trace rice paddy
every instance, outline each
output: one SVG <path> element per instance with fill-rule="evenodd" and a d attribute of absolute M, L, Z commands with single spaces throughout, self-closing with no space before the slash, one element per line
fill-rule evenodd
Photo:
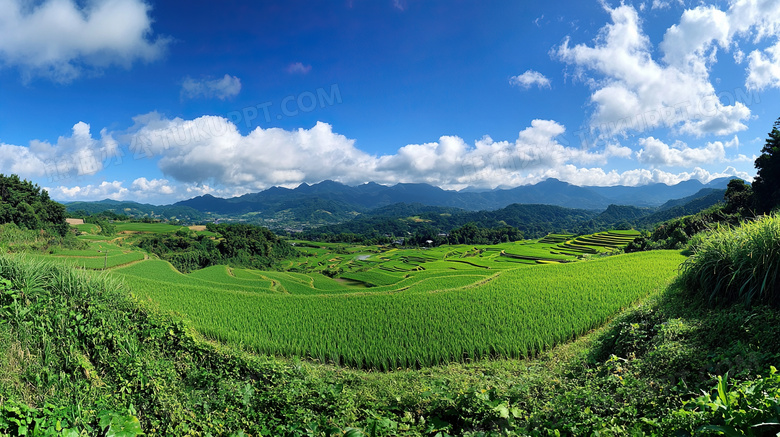
<path fill-rule="evenodd" d="M 274 272 L 215 265 L 186 275 L 176 271 L 168 262 L 156 259 L 126 243 L 127 235 L 114 241 L 96 241 L 82 236 L 90 246 L 84 250 L 58 252 L 53 256 L 88 269 L 110 268 L 142 302 L 182 316 L 205 337 L 234 344 L 262 354 L 293 356 L 354 367 L 386 370 L 492 357 L 525 357 L 571 339 L 605 322 L 611 315 L 669 282 L 684 258 L 673 251 L 599 257 L 625 245 L 639 233 L 611 231 L 586 236 L 550 235 L 542 239 L 489 246 L 459 245 L 417 249 L 292 241 L 303 256 L 282 262 Z M 117 229 L 133 232 L 170 232 L 181 228 L 156 224 L 117 225 Z"/>
<path fill-rule="evenodd" d="M 651 292 L 667 285 L 674 276 L 684 257 L 673 251 L 658 251 L 608 257 L 591 261 L 558 265 L 518 266 L 498 271 L 482 269 L 462 270 L 424 270 L 402 275 L 395 284 L 365 288 L 353 288 L 314 273 L 305 275 L 286 272 L 257 272 L 258 279 L 272 281 L 271 288 L 245 286 L 246 271 L 230 281 L 227 269 L 209 271 L 208 281 L 177 273 L 161 261 L 148 261 L 116 270 L 140 298 L 162 309 L 184 315 L 200 333 L 212 339 L 242 345 L 252 351 L 268 354 L 302 357 L 349 366 L 387 370 L 402 367 L 418 367 L 488 357 L 525 357 L 569 340 L 602 324 L 615 313 Z"/>

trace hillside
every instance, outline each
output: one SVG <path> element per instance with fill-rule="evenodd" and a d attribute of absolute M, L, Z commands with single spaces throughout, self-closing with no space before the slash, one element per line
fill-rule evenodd
<path fill-rule="evenodd" d="M 698 193 L 687 198 L 670 201 L 667 205 L 674 205 L 660 211 L 649 208 L 621 205 L 610 205 L 603 211 L 566 208 L 552 205 L 514 204 L 494 211 L 468 211 L 456 208 L 426 206 L 421 204 L 395 204 L 381 207 L 358 216 L 354 219 L 340 224 L 324 226 L 301 233 L 301 237 L 309 239 L 342 241 L 338 236 L 345 238 L 357 235 L 375 239 L 384 236 L 402 237 L 419 233 L 448 233 L 454 229 L 472 223 L 484 228 L 511 226 L 520 230 L 526 238 L 539 238 L 549 233 L 562 233 L 584 234 L 610 228 L 627 228 L 652 229 L 654 225 L 673 218 L 696 213 L 722 201 L 724 190 L 703 189 Z"/>

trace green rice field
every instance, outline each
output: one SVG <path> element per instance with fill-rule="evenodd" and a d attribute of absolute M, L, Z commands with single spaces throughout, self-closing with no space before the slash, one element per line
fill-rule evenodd
<path fill-rule="evenodd" d="M 542 239 L 487 246 L 458 245 L 429 248 L 406 248 L 292 241 L 302 256 L 281 262 L 273 272 L 216 265 L 187 274 L 133 246 L 126 236 L 106 242 L 82 234 L 88 248 L 77 250 L 59 250 L 52 257 L 88 269 L 110 268 L 144 304 L 180 315 L 207 338 L 241 346 L 257 353 L 299 357 L 347 366 L 388 370 L 491 357 L 525 357 L 569 340 L 600 325 L 625 306 L 668 284 L 684 257 L 672 251 L 609 256 L 637 237 L 636 231 L 612 231 L 583 236 L 552 234 Z M 118 231 L 141 232 L 174 232 L 182 227 L 161 224 L 116 223 Z"/>
<path fill-rule="evenodd" d="M 205 337 L 243 346 L 255 352 L 302 357 L 349 366 L 387 370 L 402 367 L 418 367 L 488 357 L 525 357 L 569 340 L 602 324 L 618 311 L 653 291 L 666 286 L 676 274 L 678 266 L 686 258 L 673 251 L 657 251 L 608 257 L 579 263 L 513 267 L 501 270 L 424 270 L 402 275 L 395 284 L 366 288 L 352 288 L 318 274 L 297 274 L 285 272 L 232 273 L 226 268 L 200 272 L 196 275 L 182 275 L 160 261 L 146 261 L 116 270 L 140 299 L 164 310 L 182 314 Z M 249 274 L 255 274 L 259 279 L 255 288 Z"/>

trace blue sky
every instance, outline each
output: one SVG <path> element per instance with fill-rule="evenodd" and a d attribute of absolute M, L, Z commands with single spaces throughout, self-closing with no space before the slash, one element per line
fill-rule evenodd
<path fill-rule="evenodd" d="M 553 177 L 579 185 L 630 185 L 735 176 L 750 179 L 755 173 L 753 162 L 780 111 L 780 3 L 773 1 L 561 1 L 557 2 L 378 0 L 280 1 L 0 0 L 0 173 L 16 173 L 47 188 L 57 201 L 124 199 L 166 204 L 205 193 L 229 197 L 278 185 L 290 187 L 330 179 L 349 184 L 424 182 L 450 189 L 512 187 Z"/>

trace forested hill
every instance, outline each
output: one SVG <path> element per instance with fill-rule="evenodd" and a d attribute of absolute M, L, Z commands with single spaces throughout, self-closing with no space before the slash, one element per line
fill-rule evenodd
<path fill-rule="evenodd" d="M 207 229 L 219 238 L 215 238 L 204 234 L 197 234 L 184 228 L 174 233 L 169 234 L 159 233 L 142 236 L 138 242 L 138 246 L 173 264 L 180 272 L 188 272 L 214 265 L 228 265 L 264 269 L 270 268 L 279 261 L 299 256 L 298 252 L 290 245 L 265 228 L 246 224 L 208 224 Z"/>
<path fill-rule="evenodd" d="M 147 217 L 166 220 L 177 220 L 194 222 L 204 220 L 207 215 L 191 207 L 174 205 L 160 206 L 129 201 L 119 201 L 108 199 L 94 202 L 72 202 L 66 204 L 67 210 L 71 217 L 78 217 L 86 215 L 94 215 L 106 212 L 132 217 Z"/>
<path fill-rule="evenodd" d="M 6 176 L 0 173 L 0 224 L 14 223 L 20 227 L 33 230 L 44 229 L 55 235 L 64 236 L 68 230 L 68 226 L 65 220 L 66 216 L 66 211 L 64 206 L 50 199 L 48 192 L 31 182 L 21 179 L 16 175 Z"/>
<path fill-rule="evenodd" d="M 494 211 L 481 211 L 473 212 L 441 207 L 433 207 L 416 204 L 411 205 L 402 203 L 386 207 L 379 211 L 360 216 L 354 220 L 341 224 L 321 227 L 302 234 L 304 239 L 328 240 L 340 235 L 352 234 L 375 239 L 390 236 L 405 236 L 417 234 L 425 234 L 426 238 L 450 231 L 470 223 L 482 228 L 497 228 L 510 226 L 520 230 L 527 239 L 542 236 L 548 233 L 577 228 L 598 216 L 598 212 L 580 209 L 573 209 L 549 205 L 534 205 L 516 204 Z"/>

